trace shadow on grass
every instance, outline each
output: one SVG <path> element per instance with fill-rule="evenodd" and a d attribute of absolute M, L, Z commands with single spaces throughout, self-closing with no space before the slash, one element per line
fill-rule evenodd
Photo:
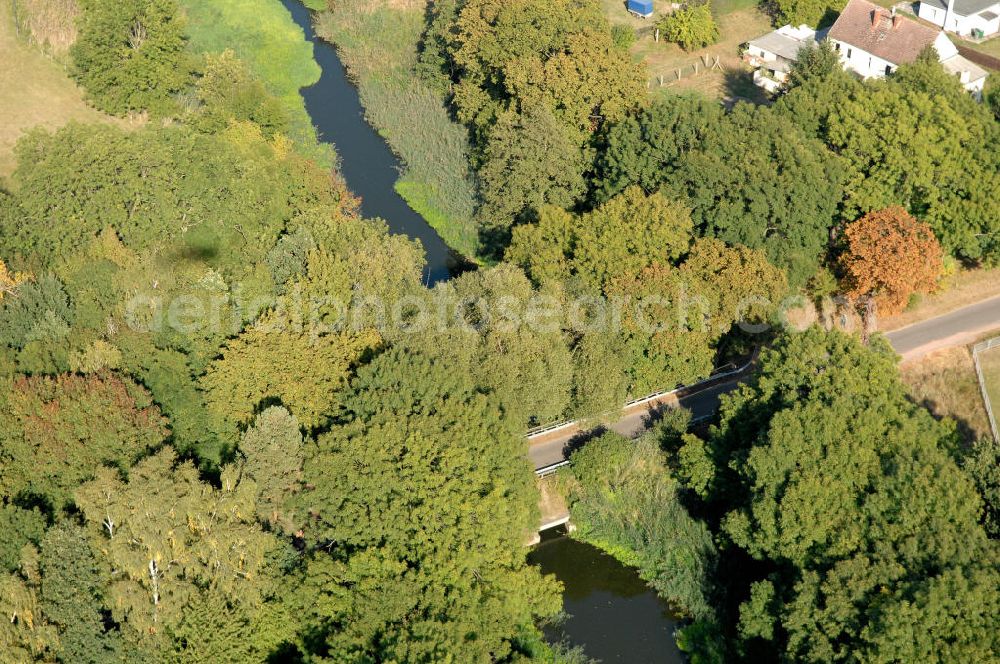
<path fill-rule="evenodd" d="M 724 94 L 724 105 L 729 108 L 742 101 L 758 105 L 769 105 L 774 101 L 766 91 L 754 84 L 752 73 L 743 69 L 726 69 L 723 86 Z"/>

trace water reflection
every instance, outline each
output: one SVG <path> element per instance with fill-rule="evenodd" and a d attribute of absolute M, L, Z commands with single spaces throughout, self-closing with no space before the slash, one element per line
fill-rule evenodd
<path fill-rule="evenodd" d="M 551 641 L 565 641 L 573 646 L 582 646 L 587 656 L 606 662 L 659 662 L 680 664 L 683 660 L 675 642 L 673 634 L 677 624 L 668 607 L 639 577 L 636 572 L 596 548 L 561 534 L 547 535 L 529 555 L 529 560 L 547 574 L 554 574 L 564 585 L 564 611 L 571 616 L 560 626 L 546 629 L 546 637 Z"/>

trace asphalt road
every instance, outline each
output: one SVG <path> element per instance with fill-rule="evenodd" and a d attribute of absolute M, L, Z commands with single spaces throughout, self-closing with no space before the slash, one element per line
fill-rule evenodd
<path fill-rule="evenodd" d="M 734 390 L 742 378 L 734 378 L 727 381 L 711 385 L 700 391 L 677 398 L 672 397 L 631 409 L 620 419 L 606 428 L 629 437 L 636 436 L 647 428 L 651 418 L 660 409 L 667 407 L 682 407 L 690 410 L 694 421 L 709 419 L 718 409 L 721 394 Z M 577 427 L 570 427 L 533 440 L 529 446 L 529 457 L 537 469 L 563 461 L 573 446 L 603 430 L 585 431 Z"/>
<path fill-rule="evenodd" d="M 938 317 L 914 324 L 889 333 L 886 335 L 897 352 L 906 359 L 915 359 L 933 350 L 971 343 L 981 336 L 1000 327 L 1000 295 L 977 303 Z"/>
<path fill-rule="evenodd" d="M 895 350 L 905 359 L 915 359 L 934 350 L 970 343 L 992 330 L 1000 329 L 1000 295 L 916 324 L 891 332 L 886 335 Z M 631 409 L 619 420 L 606 428 L 630 437 L 637 435 L 648 427 L 650 418 L 658 408 L 683 407 L 691 410 L 695 421 L 711 417 L 719 407 L 719 396 L 733 390 L 743 378 L 735 378 L 728 381 L 711 385 L 700 391 L 677 398 L 667 397 L 660 401 Z M 529 456 L 536 470 L 565 460 L 572 448 L 600 431 L 586 431 L 574 426 L 534 438 L 529 441 Z"/>

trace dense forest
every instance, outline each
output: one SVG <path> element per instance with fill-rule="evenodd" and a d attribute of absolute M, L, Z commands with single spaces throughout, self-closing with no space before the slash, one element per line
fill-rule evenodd
<path fill-rule="evenodd" d="M 577 662 L 584 654 L 544 640 L 541 627 L 561 614 L 560 584 L 526 562 L 526 543 L 538 525 L 538 492 L 523 437 L 528 428 L 574 417 L 598 422 L 631 398 L 704 379 L 718 367 L 761 350 L 752 378 L 724 400 L 716 422 L 693 431 L 684 411 L 671 412 L 636 441 L 608 432 L 578 449 L 559 478 L 580 536 L 633 566 L 685 618 L 676 638 L 692 662 L 991 662 L 1000 656 L 1000 445 L 968 440 L 906 395 L 892 350 L 880 335 L 781 326 L 790 305 L 839 293 L 864 317 L 900 311 L 955 266 L 1000 264 L 1000 123 L 927 53 L 886 80 L 861 82 L 843 71 L 825 45 L 803 53 L 783 94 L 772 105 L 722 105 L 695 95 L 647 96 L 644 73 L 595 0 L 430 0 L 415 24 L 393 25 L 391 3 L 308 2 L 323 33 L 356 37 L 343 51 L 375 125 L 406 128 L 388 138 L 407 163 L 401 190 L 477 268 L 428 288 L 421 245 L 365 217 L 338 172 L 333 148 L 318 138 L 298 90 L 319 78 L 309 45 L 278 0 L 79 0 L 67 67 L 94 108 L 134 124 L 75 124 L 31 131 L 16 144 L 16 168 L 0 195 L 0 662 Z M 364 43 L 403 45 L 411 37 L 413 51 L 363 70 Z"/>

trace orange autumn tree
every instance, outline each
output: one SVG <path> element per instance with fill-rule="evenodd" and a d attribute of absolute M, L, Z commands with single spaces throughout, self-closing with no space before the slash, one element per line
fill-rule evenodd
<path fill-rule="evenodd" d="M 30 275 L 23 273 L 10 271 L 4 261 L 0 258 L 0 301 L 7 295 L 15 293 L 18 286 L 30 279 Z"/>
<path fill-rule="evenodd" d="M 879 312 L 885 315 L 892 315 L 902 311 L 914 293 L 928 293 L 934 289 L 942 271 L 942 250 L 930 227 L 914 218 L 901 207 L 892 207 L 868 213 L 845 228 L 846 249 L 839 260 L 844 273 L 843 284 L 849 296 L 858 301 L 873 300 Z"/>

